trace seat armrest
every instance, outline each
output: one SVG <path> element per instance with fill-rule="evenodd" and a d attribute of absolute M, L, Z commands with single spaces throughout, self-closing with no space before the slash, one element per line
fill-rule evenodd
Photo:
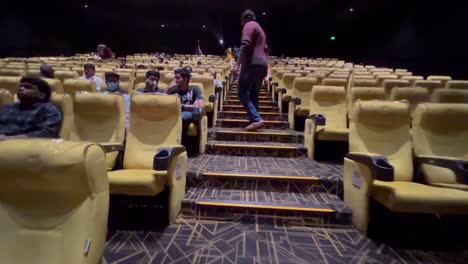
<path fill-rule="evenodd" d="M 376 180 L 385 181 L 389 182 L 394 180 L 394 170 L 393 166 L 389 163 L 387 158 L 383 156 L 380 156 L 376 154 L 366 153 L 348 153 L 345 157 L 349 159 L 362 164 L 369 168 L 370 173 L 372 178 Z"/>
<path fill-rule="evenodd" d="M 99 143 L 99 144 L 105 153 L 107 153 L 124 150 L 125 149 L 125 145 L 121 143 Z"/>
<path fill-rule="evenodd" d="M 280 88 L 278 89 L 279 93 L 286 94 L 287 93 L 287 89 L 285 88 Z"/>
<path fill-rule="evenodd" d="M 223 87 L 218 86 L 216 87 L 215 88 L 215 93 L 221 93 L 223 89 Z"/>
<path fill-rule="evenodd" d="M 296 105 L 301 105 L 302 101 L 300 97 L 294 96 L 293 96 L 291 100 L 291 102 L 292 102 Z"/>
<path fill-rule="evenodd" d="M 203 116 L 206 116 L 206 111 L 200 108 L 195 108 L 192 113 L 192 122 L 197 125 L 198 125 Z M 213 94 L 212 96 L 214 96 Z"/>
<path fill-rule="evenodd" d="M 464 184 L 468 184 L 468 161 L 447 157 L 424 156 L 416 156 L 416 162 L 421 165 L 424 164 L 440 167 L 446 168 L 452 170 L 456 176 L 457 183 Z"/>
<path fill-rule="evenodd" d="M 314 122 L 315 126 L 325 126 L 326 124 L 326 119 L 324 115 L 322 114 L 317 113 L 309 116 L 306 118 L 312 120 Z"/>
<path fill-rule="evenodd" d="M 273 82 L 270 84 L 274 87 L 278 86 L 279 85 L 278 82 Z"/>
<path fill-rule="evenodd" d="M 153 170 L 161 172 L 162 171 L 168 171 L 171 163 L 173 160 L 177 158 L 177 156 L 186 151 L 186 149 L 184 146 L 180 145 L 181 146 L 162 147 L 158 148 L 157 152 L 153 159 Z"/>
<path fill-rule="evenodd" d="M 227 84 L 227 81 L 223 81 L 222 84 L 224 86 L 228 85 Z"/>
<path fill-rule="evenodd" d="M 209 102 L 214 103 L 216 98 L 215 95 L 211 94 L 209 97 Z"/>

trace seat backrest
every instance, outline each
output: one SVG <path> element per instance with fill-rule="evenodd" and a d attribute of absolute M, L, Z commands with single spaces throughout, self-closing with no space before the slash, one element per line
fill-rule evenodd
<path fill-rule="evenodd" d="M 322 80 L 322 85 L 327 86 L 341 86 L 346 87 L 347 85 L 347 79 L 342 79 L 330 78 L 326 78 Z"/>
<path fill-rule="evenodd" d="M 309 109 L 310 105 L 311 95 L 314 85 L 317 85 L 317 79 L 312 77 L 295 77 L 292 91 L 292 95 L 301 98 L 301 103 L 300 108 Z"/>
<path fill-rule="evenodd" d="M 409 87 L 410 85 L 409 81 L 405 80 L 387 79 L 383 81 L 383 88 L 384 88 L 387 95 L 388 96 L 390 95 L 393 88 L 402 87 Z"/>
<path fill-rule="evenodd" d="M 42 76 L 42 75 L 39 69 L 33 69 L 29 68 L 27 72 L 27 75 L 32 77 L 41 78 Z"/>
<path fill-rule="evenodd" d="M 203 85 L 203 94 L 206 96 L 214 95 L 215 94 L 214 79 L 214 78 L 210 76 L 199 75 L 197 76 L 192 76 L 191 82 L 196 83 L 202 83 Z M 207 101 L 206 97 L 205 100 L 206 101 Z"/>
<path fill-rule="evenodd" d="M 67 80 L 71 79 L 75 79 L 79 77 L 77 72 L 73 71 L 66 71 L 58 70 L 60 71 L 55 71 L 54 76 L 54 77 L 58 79 L 63 83 Z"/>
<path fill-rule="evenodd" d="M 430 96 L 429 92 L 426 88 L 418 87 L 399 87 L 393 89 L 391 94 L 390 95 L 390 100 L 395 101 L 400 101 L 404 100 L 408 101 L 410 107 L 411 108 L 411 114 L 418 104 L 428 102 L 430 101 Z"/>
<path fill-rule="evenodd" d="M 42 79 L 48 83 L 53 93 L 54 92 L 59 94 L 63 94 L 64 93 L 63 86 L 62 82 L 56 79 L 46 78 L 40 78 Z"/>
<path fill-rule="evenodd" d="M 402 76 L 401 79 L 404 80 L 408 80 L 410 84 L 410 86 L 414 86 L 415 81 L 420 80 L 424 80 L 424 77 L 422 76 Z"/>
<path fill-rule="evenodd" d="M 374 153 L 386 157 L 394 168 L 394 181 L 412 181 L 413 177 L 413 166 L 412 151 L 410 135 L 410 119 L 409 104 L 402 102 L 370 101 L 359 101 L 355 103 L 353 111 L 353 117 L 350 121 L 349 136 L 349 152 Z"/>
<path fill-rule="evenodd" d="M 181 110 L 181 106 L 179 97 L 175 95 L 144 95 L 136 94 L 132 96 L 130 126 L 128 130 L 124 162 L 124 168 L 129 169 L 142 169 L 153 170 L 153 158 L 158 148 L 165 145 L 173 146 L 181 144 L 182 127 Z"/>
<path fill-rule="evenodd" d="M 59 133 L 59 137 L 65 140 L 70 140 L 70 135 L 72 128 L 74 119 L 73 100 L 70 95 L 66 94 L 59 94 L 55 93 L 51 93 L 50 102 L 62 112 L 62 119 L 61 128 Z"/>
<path fill-rule="evenodd" d="M 419 105 L 416 109 L 413 121 L 413 128 L 412 132 L 413 138 L 414 151 L 416 156 L 426 155 L 440 157 L 444 157 L 455 158 L 468 161 L 468 104 L 444 104 L 428 103 Z M 452 170 L 429 165 L 423 165 L 422 168 L 424 176 L 429 183 L 456 183 L 456 177 Z"/>
<path fill-rule="evenodd" d="M 19 77 L 24 76 L 26 75 L 26 71 L 23 69 L 11 69 L 5 68 L 0 70 L 0 76 L 17 76 Z"/>
<path fill-rule="evenodd" d="M 75 98 L 75 94 L 78 92 L 96 92 L 96 85 L 94 81 L 90 80 L 70 79 L 71 80 L 66 80 L 64 84 L 64 93 L 70 94 L 69 95 L 73 98 Z"/>
<path fill-rule="evenodd" d="M 468 81 L 456 80 L 452 80 L 447 82 L 447 88 L 452 89 L 467 89 L 468 91 Z"/>
<path fill-rule="evenodd" d="M 361 101 L 365 101 L 378 100 L 385 101 L 387 96 L 386 95 L 385 90 L 384 88 L 376 87 L 356 87 L 351 89 L 349 96 L 348 103 L 348 114 L 349 118 L 352 118 L 353 111 L 352 110 L 356 101 L 360 100 Z"/>
<path fill-rule="evenodd" d="M 294 79 L 298 77 L 301 77 L 301 75 L 296 73 L 284 73 L 282 80 L 282 82 L 285 88 L 290 92 L 292 90 L 294 82 Z"/>
<path fill-rule="evenodd" d="M 433 90 L 441 88 L 443 88 L 446 86 L 443 86 L 442 82 L 438 80 L 416 80 L 413 85 L 415 87 L 421 87 L 426 88 L 429 92 L 429 94 L 432 94 Z"/>
<path fill-rule="evenodd" d="M 174 73 L 167 73 L 162 76 L 161 75 L 160 83 L 162 83 L 168 85 L 175 79 L 175 77 Z"/>
<path fill-rule="evenodd" d="M 336 128 L 347 128 L 346 115 L 346 91 L 344 86 L 314 86 L 312 90 L 311 98 L 310 103 L 310 114 L 322 114 L 326 117 L 326 122 L 325 127 Z"/>
<path fill-rule="evenodd" d="M 124 100 L 122 95 L 102 93 L 81 93 L 76 95 L 74 102 L 74 124 L 70 134 L 70 140 L 79 141 L 89 141 L 99 143 L 123 143 L 125 136 L 126 114 Z M 108 168 L 114 167 L 118 152 L 112 152 L 106 154 Z"/>
<path fill-rule="evenodd" d="M 2 173 L 0 180 L 1 198 L 0 215 L 2 230 L 1 240 L 0 263 L 37 263 L 60 264 L 96 263 L 100 262 L 103 254 L 107 228 L 109 201 L 109 189 L 104 152 L 99 146 L 91 143 L 63 141 L 44 139 L 17 139 L 0 142 L 0 169 Z"/>
<path fill-rule="evenodd" d="M 315 79 L 317 80 L 317 84 L 321 85 L 323 81 L 323 78 L 324 80 L 327 76 L 326 73 L 320 72 L 314 72 L 312 73 L 307 75 L 306 77 L 316 78 Z"/>
<path fill-rule="evenodd" d="M 356 79 L 353 79 L 351 87 L 378 87 L 378 83 L 377 80 L 373 79 L 360 79 L 354 78 Z"/>
<path fill-rule="evenodd" d="M 0 76 L 0 89 L 4 89 L 9 90 L 12 95 L 14 96 L 16 95 L 19 84 L 21 77 L 7 76 Z"/>
<path fill-rule="evenodd" d="M 7 105 L 10 104 L 14 103 L 14 97 L 12 93 L 10 91 L 6 89 L 0 88 L 0 110 Z"/>
<path fill-rule="evenodd" d="M 438 76 L 432 75 L 434 76 L 429 76 L 428 75 L 427 80 L 432 81 L 441 81 L 442 85 L 442 87 L 446 87 L 447 82 L 453 79 L 449 76 Z"/>
<path fill-rule="evenodd" d="M 379 87 L 383 87 L 383 83 L 385 80 L 398 79 L 400 78 L 396 75 L 392 74 L 384 74 L 382 75 L 377 75 L 376 77 L 378 84 Z"/>
<path fill-rule="evenodd" d="M 431 98 L 431 102 L 438 103 L 463 103 L 467 104 L 468 102 L 468 90 L 456 89 L 447 89 L 444 88 L 440 89 L 435 89 L 432 94 Z"/>

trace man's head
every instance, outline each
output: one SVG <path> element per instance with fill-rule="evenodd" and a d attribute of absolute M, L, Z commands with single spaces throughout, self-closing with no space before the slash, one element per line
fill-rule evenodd
<path fill-rule="evenodd" d="M 95 74 L 95 66 L 93 64 L 89 63 L 84 65 L 84 71 L 86 78 L 90 78 L 94 76 Z"/>
<path fill-rule="evenodd" d="M 197 61 L 197 66 L 201 66 L 202 64 L 202 62 L 201 61 Z"/>
<path fill-rule="evenodd" d="M 183 69 L 187 70 L 191 75 L 192 71 L 192 67 L 191 66 L 187 66 L 183 68 Z"/>
<path fill-rule="evenodd" d="M 142 64 L 138 65 L 137 69 L 146 69 L 146 66 Z"/>
<path fill-rule="evenodd" d="M 154 89 L 158 87 L 158 85 L 160 78 L 160 73 L 157 71 L 153 70 L 149 70 L 146 74 L 146 87 L 149 89 Z"/>
<path fill-rule="evenodd" d="M 51 89 L 47 82 L 39 78 L 27 76 L 21 78 L 17 94 L 18 98 L 21 103 L 33 104 L 39 102 L 48 102 L 50 98 L 51 93 Z"/>
<path fill-rule="evenodd" d="M 41 75 L 47 78 L 54 78 L 54 71 L 52 67 L 46 64 L 42 64 L 40 67 L 40 71 Z"/>
<path fill-rule="evenodd" d="M 241 25 L 243 26 L 247 23 L 251 21 L 257 20 L 256 19 L 255 15 L 253 11 L 249 9 L 246 9 L 241 15 Z"/>
<path fill-rule="evenodd" d="M 114 92 L 118 90 L 119 88 L 120 75 L 118 73 L 112 72 L 106 72 L 105 75 L 105 81 L 107 86 L 106 90 L 110 92 Z"/>
<path fill-rule="evenodd" d="M 191 74 L 186 68 L 181 68 L 176 70 L 175 71 L 175 79 L 176 83 L 179 88 L 187 88 L 190 80 Z"/>

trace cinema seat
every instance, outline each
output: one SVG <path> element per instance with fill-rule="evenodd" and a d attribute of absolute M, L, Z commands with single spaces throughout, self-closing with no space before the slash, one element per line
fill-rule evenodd
<path fill-rule="evenodd" d="M 66 80 L 72 79 L 76 79 L 79 77 L 77 72 L 73 71 L 55 71 L 54 76 L 54 77 L 58 79 L 63 83 L 65 83 Z"/>
<path fill-rule="evenodd" d="M 214 81 L 213 77 L 209 76 L 204 76 L 198 75 L 200 76 L 192 76 L 191 83 L 200 83 L 199 87 L 203 90 L 203 94 L 205 103 L 205 107 L 204 108 L 205 112 L 212 116 L 213 127 L 215 126 L 217 121 L 219 98 L 216 94 L 217 92 L 220 94 L 221 90 L 215 91 Z"/>
<path fill-rule="evenodd" d="M 370 199 L 374 199 L 392 212 L 411 213 L 454 214 L 468 214 L 468 192 L 430 186 L 413 182 L 413 163 L 410 133 L 410 122 L 409 105 L 401 102 L 388 102 L 364 101 L 356 103 L 350 124 L 349 141 L 350 153 L 346 156 L 344 166 L 344 202 L 352 211 L 352 222 L 360 232 L 367 234 L 370 216 Z"/>
<path fill-rule="evenodd" d="M 377 81 L 377 85 L 380 87 L 383 87 L 383 84 L 385 80 L 399 79 L 400 78 L 396 75 L 392 74 L 383 74 L 381 75 L 376 75 L 375 77 Z"/>
<path fill-rule="evenodd" d="M 26 75 L 26 71 L 23 69 L 13 69 L 3 68 L 5 69 L 0 69 L 0 76 L 15 76 L 19 77 L 24 76 Z"/>
<path fill-rule="evenodd" d="M 452 89 L 463 89 L 468 90 L 468 81 L 456 80 L 450 80 L 452 81 L 448 81 L 446 85 L 447 85 L 447 88 Z"/>
<path fill-rule="evenodd" d="M 442 88 L 444 89 L 438 89 L 434 90 L 432 95 L 431 98 L 431 102 L 438 103 L 463 103 L 468 104 L 468 90 L 454 89 L 448 89 Z"/>
<path fill-rule="evenodd" d="M 295 125 L 295 116 L 303 116 L 307 117 L 309 114 L 311 96 L 314 85 L 317 85 L 317 79 L 312 77 L 295 77 L 292 92 L 292 99 L 289 103 L 288 118 L 290 129 L 294 129 Z"/>
<path fill-rule="evenodd" d="M 0 240 L 0 263 L 75 264 L 95 264 L 100 262 L 103 256 L 106 238 L 109 203 L 109 187 L 106 173 L 104 153 L 99 146 L 91 143 L 36 139 L 16 139 L 0 142 L 0 169 L 2 173 L 0 180 L 1 197 L 0 216 L 1 221 L 0 228 L 1 235 Z"/>
<path fill-rule="evenodd" d="M 433 186 L 463 190 L 468 192 L 468 104 L 444 104 L 428 103 L 419 105 L 415 111 L 412 128 L 412 137 L 416 162 L 426 182 Z"/>
<path fill-rule="evenodd" d="M 1 88 L 0 89 L 0 110 L 7 105 L 10 104 L 14 103 L 14 97 L 9 90 Z"/>
<path fill-rule="evenodd" d="M 63 85 L 60 80 L 48 78 L 40 78 L 42 79 L 48 83 L 53 93 L 54 92 L 60 94 L 64 94 Z"/>
<path fill-rule="evenodd" d="M 292 92 L 294 81 L 294 79 L 301 76 L 300 74 L 292 73 L 284 73 L 283 77 L 282 82 L 284 86 L 280 87 L 277 91 L 278 91 L 278 105 L 279 111 L 280 113 L 284 113 L 288 110 L 287 109 L 283 109 L 283 103 L 289 103 L 291 100 Z"/>
<path fill-rule="evenodd" d="M 16 95 L 19 84 L 21 77 L 9 76 L 0 76 L 0 89 L 5 89 L 9 91 L 14 96 Z"/>
<path fill-rule="evenodd" d="M 392 89 L 389 100 L 394 101 L 400 101 L 404 100 L 408 102 L 409 104 L 410 109 L 411 117 L 413 116 L 413 112 L 416 107 L 419 103 L 423 103 L 431 101 L 430 100 L 430 95 L 429 91 L 425 88 L 419 87 L 400 87 Z"/>
<path fill-rule="evenodd" d="M 42 76 L 42 75 L 39 69 L 33 69 L 29 68 L 27 71 L 27 76 L 35 77 L 37 78 L 41 78 Z"/>
<path fill-rule="evenodd" d="M 322 85 L 325 86 L 340 86 L 347 87 L 347 79 L 343 79 L 329 78 L 325 78 L 324 80 L 323 78 Z"/>
<path fill-rule="evenodd" d="M 444 88 L 446 86 L 443 86 L 442 82 L 438 80 L 416 80 L 414 83 L 414 87 L 420 87 L 425 88 L 428 90 L 429 94 L 433 94 L 431 93 L 436 89 Z"/>
<path fill-rule="evenodd" d="M 376 87 L 354 87 L 351 91 L 348 98 L 348 118 L 352 118 L 353 110 L 354 106 L 357 101 L 367 101 L 378 100 L 385 101 L 387 97 L 386 93 L 384 88 Z"/>
<path fill-rule="evenodd" d="M 70 79 L 71 80 L 66 80 L 64 84 L 64 93 L 70 94 L 72 98 L 75 98 L 75 94 L 79 92 L 96 92 L 96 86 L 95 82 L 90 80 Z"/>
<path fill-rule="evenodd" d="M 278 80 L 277 82 L 273 82 L 274 94 L 273 92 L 274 101 L 279 101 L 278 97 L 279 91 L 281 88 L 285 88 L 285 86 L 283 82 L 283 78 L 284 74 L 288 73 L 292 73 L 292 70 L 290 69 L 281 69 L 276 72 L 276 78 L 274 79 Z"/>
<path fill-rule="evenodd" d="M 424 80 L 424 77 L 422 76 L 404 76 L 400 78 L 403 80 L 408 80 L 409 82 L 411 87 L 413 87 L 415 82 L 415 81 Z"/>
<path fill-rule="evenodd" d="M 409 87 L 410 85 L 409 81 L 405 80 L 387 79 L 383 81 L 383 87 L 388 97 L 391 93 L 394 88 L 403 87 Z"/>
<path fill-rule="evenodd" d="M 59 94 L 55 93 L 51 93 L 50 102 L 62 112 L 62 118 L 63 116 L 61 127 L 59 134 L 59 137 L 65 140 L 70 140 L 70 133 L 72 129 L 74 121 L 74 117 L 73 100 L 70 95 L 66 94 Z"/>
<path fill-rule="evenodd" d="M 314 86 L 311 95 L 309 115 L 305 122 L 304 140 L 304 144 L 308 151 L 308 157 L 312 159 L 314 158 L 315 140 L 326 141 L 348 141 L 348 134 L 346 114 L 346 94 L 345 87 L 339 86 Z"/>
<path fill-rule="evenodd" d="M 178 96 L 154 95 L 132 95 L 130 127 L 127 132 L 127 138 L 123 165 L 124 169 L 108 172 L 111 194 L 116 194 L 132 196 L 154 196 L 162 192 L 165 188 L 169 188 L 169 221 L 173 224 L 181 208 L 181 202 L 185 194 L 187 159 L 187 153 L 181 143 L 182 124 L 181 113 L 181 104 Z"/>
<path fill-rule="evenodd" d="M 427 80 L 432 81 L 441 81 L 442 85 L 442 87 L 444 87 L 445 88 L 448 81 L 452 80 L 453 79 L 449 76 L 429 76 L 428 75 Z"/>

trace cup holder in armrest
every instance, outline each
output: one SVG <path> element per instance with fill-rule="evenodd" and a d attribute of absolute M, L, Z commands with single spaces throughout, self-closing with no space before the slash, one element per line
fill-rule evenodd
<path fill-rule="evenodd" d="M 197 124 L 200 122 L 202 114 L 202 110 L 199 108 L 195 108 L 192 112 L 192 121 Z"/>
<path fill-rule="evenodd" d="M 159 150 L 157 154 L 154 156 L 153 163 L 153 169 L 159 171 L 163 171 L 168 169 L 169 165 L 169 161 L 170 153 L 168 149 L 161 149 L 163 150 Z"/>
<path fill-rule="evenodd" d="M 392 165 L 388 163 L 387 159 L 380 157 L 376 157 L 372 159 L 375 166 L 376 173 L 378 180 L 385 181 L 393 181 L 394 175 L 394 169 Z"/>
<path fill-rule="evenodd" d="M 210 95 L 209 98 L 209 102 L 211 102 L 211 103 L 215 102 L 215 98 L 216 98 L 214 95 Z"/>
<path fill-rule="evenodd" d="M 326 124 L 326 119 L 324 115 L 322 114 L 313 114 L 307 118 L 310 119 L 314 122 L 316 126 L 325 126 Z"/>
<path fill-rule="evenodd" d="M 294 97 L 293 100 L 294 104 L 297 105 L 301 105 L 302 101 L 301 98 L 297 97 Z"/>

